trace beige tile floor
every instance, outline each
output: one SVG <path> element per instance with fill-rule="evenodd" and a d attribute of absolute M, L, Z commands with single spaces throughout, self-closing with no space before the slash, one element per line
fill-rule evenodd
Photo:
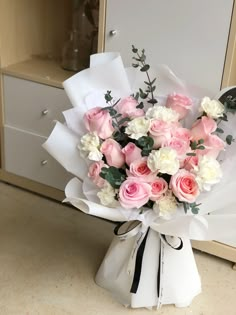
<path fill-rule="evenodd" d="M 173 306 L 163 306 L 160 310 L 152 311 L 144 309 L 133 310 L 125 308 L 114 300 L 109 293 L 98 287 L 94 282 L 93 278 L 111 240 L 112 236 L 112 224 L 85 215 L 76 210 L 56 202 L 38 196 L 0 182 L 0 315 L 119 315 L 144 315 L 153 313 L 163 315 L 236 315 L 236 271 L 233 272 L 231 263 L 203 253 L 195 252 L 196 261 L 202 278 L 203 293 L 195 298 L 191 306 L 184 309 L 178 309 Z"/>

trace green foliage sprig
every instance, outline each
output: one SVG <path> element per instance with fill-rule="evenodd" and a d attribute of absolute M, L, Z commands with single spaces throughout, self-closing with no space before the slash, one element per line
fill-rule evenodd
<path fill-rule="evenodd" d="M 198 141 L 194 140 L 195 141 L 190 141 L 190 146 L 193 151 L 198 150 L 204 150 L 205 148 L 204 144 L 203 146 L 204 140 L 205 139 L 199 139 Z M 186 154 L 188 156 L 196 156 L 196 153 L 195 152 L 191 152 Z"/>
<path fill-rule="evenodd" d="M 143 156 L 148 156 L 153 148 L 154 142 L 154 141 L 151 137 L 145 136 L 141 137 L 136 141 L 137 146 L 142 149 L 141 154 Z"/>
<path fill-rule="evenodd" d="M 188 209 L 189 211 L 190 209 L 193 214 L 198 214 L 200 209 L 197 207 L 201 205 L 202 204 L 196 204 L 195 202 L 193 203 L 189 203 L 183 202 L 183 205 L 185 213 L 187 213 Z"/>
<path fill-rule="evenodd" d="M 140 68 L 141 73 L 142 72 L 146 72 L 147 77 L 148 81 L 144 81 L 144 82 L 147 87 L 144 92 L 140 87 L 135 97 L 138 101 L 139 97 L 144 100 L 148 98 L 147 102 L 153 105 L 157 103 L 157 101 L 153 93 L 155 91 L 156 87 L 154 84 L 156 80 L 156 78 L 155 77 L 152 81 L 150 78 L 148 70 L 150 69 L 150 65 L 146 63 L 146 58 L 145 51 L 143 48 L 140 54 L 139 50 L 133 45 L 132 46 L 132 52 L 136 55 L 132 58 L 135 62 L 131 65 L 135 68 Z M 136 107 L 139 108 L 143 108 L 143 102 L 139 102 L 141 103 Z"/>
<path fill-rule="evenodd" d="M 113 166 L 108 167 L 110 168 L 104 167 L 102 168 L 100 173 L 99 175 L 108 182 L 109 182 L 112 187 L 116 189 L 118 189 L 125 180 L 126 179 L 126 175 L 124 170 L 123 169 L 119 169 Z"/>
<path fill-rule="evenodd" d="M 121 131 L 120 129 L 123 124 L 128 121 L 130 121 L 130 118 L 128 117 L 121 118 L 123 114 L 119 114 L 115 108 L 115 106 L 119 103 L 120 99 L 119 99 L 115 102 L 113 102 L 113 98 L 111 94 L 111 91 L 107 91 L 104 96 L 107 104 L 109 104 L 109 106 L 103 108 L 103 110 L 107 110 L 112 118 L 112 124 L 114 128 L 118 129 L 119 134 Z"/>

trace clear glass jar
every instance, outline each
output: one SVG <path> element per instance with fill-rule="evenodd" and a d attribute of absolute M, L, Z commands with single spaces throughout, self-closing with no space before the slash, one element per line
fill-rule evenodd
<path fill-rule="evenodd" d="M 94 52 L 94 41 L 96 40 L 96 36 L 98 28 L 97 25 L 98 21 L 97 20 L 96 11 L 98 12 L 98 0 L 73 0 L 73 7 L 72 28 L 70 32 L 68 41 L 64 45 L 62 53 L 62 67 L 67 70 L 79 71 L 89 66 L 89 60 L 90 54 Z"/>

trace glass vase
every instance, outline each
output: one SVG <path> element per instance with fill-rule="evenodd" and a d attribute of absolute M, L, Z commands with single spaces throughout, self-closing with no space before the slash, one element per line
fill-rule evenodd
<path fill-rule="evenodd" d="M 62 53 L 62 67 L 67 70 L 79 71 L 89 66 L 89 58 L 92 53 L 94 53 L 94 46 L 97 44 L 93 43 L 97 40 L 97 34 L 98 28 L 97 24 L 98 0 L 73 0 L 73 7 L 72 26 L 71 30 L 69 34 L 69 38 L 64 45 Z"/>

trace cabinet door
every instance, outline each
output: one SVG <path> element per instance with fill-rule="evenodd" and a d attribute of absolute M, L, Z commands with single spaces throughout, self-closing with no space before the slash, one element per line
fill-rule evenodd
<path fill-rule="evenodd" d="M 224 65 L 231 18 L 234 0 L 174 0 L 129 0 L 123 1 L 111 0 L 107 0 L 106 24 L 105 39 L 105 51 L 120 51 L 126 65 L 131 65 L 132 61 L 131 45 L 133 44 L 139 48 L 145 48 L 148 58 L 148 62 L 153 65 L 158 64 L 167 64 L 176 74 L 176 75 L 192 84 L 206 88 L 213 94 L 220 89 Z M 113 36 L 111 30 L 115 30 L 118 32 Z"/>

